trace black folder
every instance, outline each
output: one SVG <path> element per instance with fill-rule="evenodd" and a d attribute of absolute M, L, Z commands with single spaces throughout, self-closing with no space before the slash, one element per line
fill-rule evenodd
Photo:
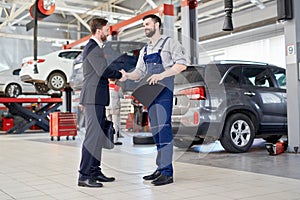
<path fill-rule="evenodd" d="M 141 103 L 145 106 L 148 107 L 157 97 L 165 87 L 165 86 L 159 83 L 154 85 L 149 85 L 145 78 L 144 80 L 140 82 L 135 90 L 133 91 L 132 96 L 133 96 Z"/>

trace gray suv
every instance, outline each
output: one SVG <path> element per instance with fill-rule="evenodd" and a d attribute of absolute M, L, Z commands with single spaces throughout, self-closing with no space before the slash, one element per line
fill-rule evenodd
<path fill-rule="evenodd" d="M 226 151 L 236 153 L 247 152 L 252 145 L 255 137 L 263 138 L 269 142 L 275 142 L 283 135 L 287 134 L 286 82 L 285 69 L 272 65 L 264 63 L 241 61 L 217 61 L 206 65 L 196 66 L 190 66 L 183 72 L 175 77 L 174 104 L 173 109 L 172 122 L 175 146 L 182 148 L 187 148 L 195 144 L 203 143 L 204 138 L 208 138 L 219 139 L 222 145 Z"/>

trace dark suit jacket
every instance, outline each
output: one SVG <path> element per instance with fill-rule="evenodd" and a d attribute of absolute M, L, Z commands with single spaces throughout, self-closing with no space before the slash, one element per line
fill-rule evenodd
<path fill-rule="evenodd" d="M 114 70 L 107 67 L 107 63 L 104 54 L 103 49 L 99 47 L 99 45 L 91 38 L 88 43 L 85 47 L 83 51 L 83 84 L 80 96 L 80 102 L 82 105 L 89 104 L 94 104 L 106 106 L 109 105 L 109 97 L 108 78 L 114 78 L 119 79 L 123 76 L 118 70 Z"/>

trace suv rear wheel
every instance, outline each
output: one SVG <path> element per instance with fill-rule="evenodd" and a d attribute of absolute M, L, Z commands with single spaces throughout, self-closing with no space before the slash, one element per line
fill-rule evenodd
<path fill-rule="evenodd" d="M 220 141 L 225 150 L 232 153 L 240 153 L 247 152 L 251 146 L 252 146 L 255 135 L 255 129 L 253 124 L 250 118 L 247 116 L 243 114 L 239 113 L 231 115 L 227 120 L 226 120 L 224 128 L 222 138 L 221 136 Z"/>

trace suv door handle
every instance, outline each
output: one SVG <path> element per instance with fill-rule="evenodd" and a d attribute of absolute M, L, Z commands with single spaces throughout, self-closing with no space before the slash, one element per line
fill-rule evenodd
<path fill-rule="evenodd" d="M 251 96 L 249 97 L 255 96 L 255 93 L 253 92 L 244 92 L 244 95 Z"/>

